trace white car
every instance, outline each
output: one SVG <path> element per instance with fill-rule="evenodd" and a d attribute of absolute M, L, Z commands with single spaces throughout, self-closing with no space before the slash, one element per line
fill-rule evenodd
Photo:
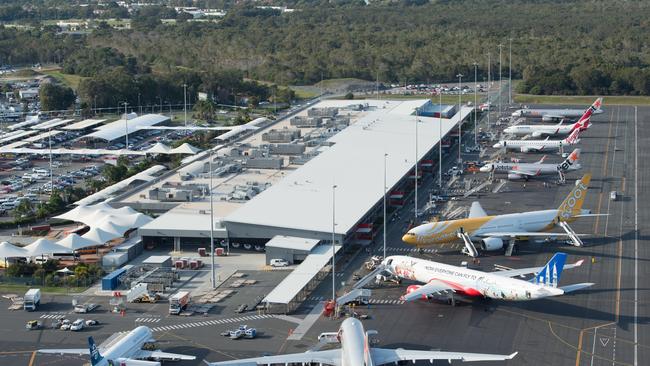
<path fill-rule="evenodd" d="M 284 267 L 289 266 L 289 262 L 287 260 L 283 259 L 271 259 L 269 264 L 273 267 Z"/>
<path fill-rule="evenodd" d="M 71 324 L 70 320 L 66 319 L 64 319 L 60 327 L 61 330 L 69 330 L 71 328 Z"/>
<path fill-rule="evenodd" d="M 83 329 L 85 323 L 83 319 L 76 319 L 72 324 L 69 329 L 72 331 L 79 331 Z"/>

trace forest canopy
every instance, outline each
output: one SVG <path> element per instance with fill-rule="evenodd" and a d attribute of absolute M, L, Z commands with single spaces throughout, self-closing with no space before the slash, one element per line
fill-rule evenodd
<path fill-rule="evenodd" d="M 514 0 L 460 0 L 427 2 L 415 1 L 387 2 L 320 2 L 298 1 L 285 3 L 299 8 L 293 13 L 257 9 L 249 3 L 230 7 L 226 16 L 217 22 L 190 22 L 180 18 L 175 24 L 160 23 L 160 16 L 173 16 L 160 9 L 130 15 L 137 26 L 124 30 L 102 28 L 80 38 L 45 30 L 20 31 L 0 28 L 0 62 L 61 62 L 83 75 L 94 65 L 81 65 L 78 60 L 93 60 L 102 55 L 110 65 L 127 69 L 135 66 L 165 72 L 180 67 L 205 73 L 217 73 L 226 70 L 238 70 L 244 77 L 284 84 L 310 84 L 322 79 L 350 77 L 387 82 L 413 83 L 451 81 L 457 73 L 474 76 L 474 62 L 478 63 L 478 79 L 486 80 L 490 52 L 492 77 L 498 76 L 498 44 L 502 44 L 503 75 L 507 75 L 509 45 L 512 38 L 512 77 L 524 79 L 519 85 L 519 92 L 546 94 L 650 94 L 650 49 L 646 41 L 650 36 L 650 2 L 604 1 Z M 94 51 L 80 50 L 87 46 Z"/>

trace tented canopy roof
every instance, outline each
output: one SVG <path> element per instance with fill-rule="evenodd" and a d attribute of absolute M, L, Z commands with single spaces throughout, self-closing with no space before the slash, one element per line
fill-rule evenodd
<path fill-rule="evenodd" d="M 188 143 L 184 143 L 176 148 L 170 150 L 169 153 L 176 154 L 195 154 L 200 151 L 202 150 L 198 148 L 193 146 Z"/>
<path fill-rule="evenodd" d="M 76 250 L 87 247 L 91 246 L 95 246 L 99 244 L 104 244 L 102 243 L 98 243 L 91 240 L 87 238 L 82 237 L 75 233 L 73 233 L 56 243 L 72 250 Z"/>
<path fill-rule="evenodd" d="M 161 153 L 165 154 L 169 152 L 171 149 L 170 147 L 166 145 L 159 142 L 158 142 L 150 148 L 146 150 L 148 154 L 149 153 Z"/>
<path fill-rule="evenodd" d="M 119 235 L 112 233 L 110 233 L 104 230 L 97 227 L 92 227 L 89 231 L 82 236 L 82 238 L 89 239 L 98 243 L 105 243 L 111 240 L 121 237 L 123 235 Z"/>
<path fill-rule="evenodd" d="M 52 241 L 44 238 L 42 238 L 37 240 L 33 243 L 28 245 L 24 248 L 27 252 L 29 256 L 38 256 L 46 254 L 59 253 L 68 253 L 72 251 L 69 248 L 59 245 Z"/>
<path fill-rule="evenodd" d="M 24 257 L 30 256 L 29 255 L 26 250 L 20 247 L 15 246 L 5 241 L 0 243 L 0 258 Z"/>

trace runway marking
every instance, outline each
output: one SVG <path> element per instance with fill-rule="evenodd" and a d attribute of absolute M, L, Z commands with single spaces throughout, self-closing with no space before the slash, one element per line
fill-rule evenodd
<path fill-rule="evenodd" d="M 251 315 L 249 316 L 239 317 L 227 319 L 218 319 L 207 321 L 201 321 L 179 324 L 162 326 L 151 328 L 152 332 L 156 332 L 172 330 L 187 329 L 191 328 L 207 326 L 220 324 L 248 322 L 249 321 L 276 318 L 276 315 Z"/>
<path fill-rule="evenodd" d="M 144 317 L 142 318 L 138 318 L 134 321 L 136 322 L 149 323 L 160 322 L 161 320 L 161 318 L 149 317 Z"/>
<path fill-rule="evenodd" d="M 634 366 L 638 365 L 638 133 L 637 129 L 638 125 L 638 109 L 635 105 L 635 122 L 634 126 L 635 140 L 635 238 L 634 255 L 635 253 L 634 262 Z"/>
<path fill-rule="evenodd" d="M 60 319 L 65 317 L 65 315 L 63 314 L 44 314 L 39 317 L 42 319 Z"/>
<path fill-rule="evenodd" d="M 31 356 L 30 359 L 28 366 L 33 366 L 35 359 L 35 357 L 37 353 L 36 351 L 33 351 Z"/>

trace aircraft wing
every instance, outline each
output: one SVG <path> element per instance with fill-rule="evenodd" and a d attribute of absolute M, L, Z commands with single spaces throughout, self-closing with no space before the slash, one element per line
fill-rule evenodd
<path fill-rule="evenodd" d="M 152 358 L 162 360 L 168 360 L 172 361 L 183 360 L 195 360 L 196 358 L 195 356 L 179 354 L 163 352 L 155 350 L 157 351 L 140 350 L 134 358 L 143 359 Z"/>
<path fill-rule="evenodd" d="M 87 348 L 83 348 L 81 349 L 40 349 L 37 351 L 38 353 L 51 354 L 60 354 L 60 355 L 64 354 L 85 355 L 89 355 L 90 353 L 89 349 Z"/>
<path fill-rule="evenodd" d="M 283 355 L 269 356 L 228 361 L 206 363 L 211 366 L 221 366 L 232 365 L 247 366 L 258 365 L 281 364 L 311 364 L 311 363 L 341 366 L 341 349 L 335 349 L 333 350 L 299 353 Z"/>
<path fill-rule="evenodd" d="M 472 202 L 468 216 L 469 218 L 482 217 L 488 216 L 487 214 L 478 201 L 474 201 L 476 202 Z"/>
<path fill-rule="evenodd" d="M 459 360 L 464 362 L 479 361 L 493 361 L 510 360 L 516 356 L 518 352 L 506 355 L 471 353 L 432 351 L 411 350 L 401 349 L 394 349 L 372 348 L 370 351 L 374 365 L 379 365 L 393 363 L 400 361 L 414 361 L 421 360 L 433 362 L 433 360 L 448 360 L 451 364 L 451 360 Z"/>
<path fill-rule="evenodd" d="M 444 292 L 449 291 L 454 291 L 454 289 L 445 283 L 437 280 L 433 280 L 416 290 L 408 293 L 401 297 L 406 301 L 411 301 L 431 294 Z"/>
<path fill-rule="evenodd" d="M 561 233 L 551 232 L 488 232 L 476 234 L 476 236 L 485 237 L 548 237 L 569 236 L 566 232 Z M 579 236 L 585 236 L 589 234 L 575 234 Z"/>
<path fill-rule="evenodd" d="M 546 114 L 542 117 L 545 117 L 547 119 L 560 119 L 562 120 L 567 117 L 566 116 L 558 114 Z"/>
<path fill-rule="evenodd" d="M 537 175 L 537 171 L 531 171 L 519 169 L 515 170 L 510 170 L 510 173 L 521 175 L 531 176 L 535 176 Z"/>
<path fill-rule="evenodd" d="M 490 272 L 494 274 L 505 277 L 513 277 L 526 275 L 531 274 L 536 274 L 543 270 L 545 266 L 539 267 L 533 267 L 518 269 L 503 270 L 494 272 Z M 564 265 L 563 269 L 569 269 L 581 266 L 584 260 L 579 260 L 578 262 L 568 265 Z"/>

